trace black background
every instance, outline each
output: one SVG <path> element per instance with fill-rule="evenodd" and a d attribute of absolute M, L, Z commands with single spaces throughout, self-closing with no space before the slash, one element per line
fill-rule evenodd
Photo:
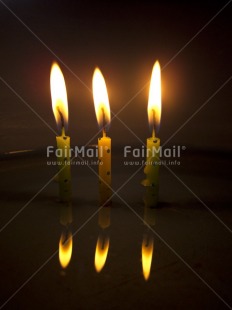
<path fill-rule="evenodd" d="M 225 1 L 182 2 L 160 1 L 92 1 L 5 1 L 5 3 L 39 39 L 43 41 L 44 45 L 0 2 L 0 36 L 1 40 L 0 57 L 0 67 L 1 77 L 51 126 L 56 130 L 56 126 L 51 107 L 49 80 L 51 64 L 54 60 L 58 61 L 64 74 L 67 87 L 70 113 L 69 132 L 73 144 L 86 144 L 98 130 L 91 91 L 94 67 L 99 66 L 106 80 L 112 112 L 117 113 L 149 81 L 154 60 L 159 59 L 162 68 L 162 118 L 159 136 L 163 143 L 231 76 L 231 3 L 191 42 L 175 57 L 178 52 L 226 3 Z M 227 150 L 231 150 L 231 105 L 230 101 L 231 89 L 230 82 L 169 142 L 173 144 L 179 143 L 196 148 Z M 54 135 L 1 80 L 0 86 L 1 122 L 2 151 L 26 149 L 36 149 L 55 143 Z M 148 84 L 118 116 L 124 121 L 143 142 L 150 135 L 148 126 L 147 113 Z M 113 138 L 113 145 L 142 144 L 118 120 L 113 119 L 109 135 Z M 97 143 L 95 138 L 90 143 Z"/>

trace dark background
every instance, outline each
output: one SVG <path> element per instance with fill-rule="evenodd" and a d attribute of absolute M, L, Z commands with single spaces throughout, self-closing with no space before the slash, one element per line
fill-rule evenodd
<path fill-rule="evenodd" d="M 12 1 L 3 2 L 42 40 L 43 45 L 0 1 L 0 154 L 11 151 L 32 149 L 36 152 L 14 156 L 0 156 L 1 189 L 0 224 L 1 307 L 12 310 L 17 309 L 155 309 L 231 309 L 231 263 L 232 259 L 231 232 L 232 223 L 231 210 L 231 130 L 231 81 L 169 141 L 170 145 L 180 143 L 188 147 L 181 157 L 181 165 L 163 165 L 160 170 L 159 208 L 151 209 L 153 222 L 152 230 L 145 226 L 145 188 L 140 184 L 144 177 L 143 166 L 125 166 L 121 146 L 131 144 L 141 145 L 150 134 L 147 119 L 148 83 L 154 61 L 158 58 L 162 67 L 163 109 L 159 136 L 163 145 L 180 126 L 231 77 L 231 3 L 184 49 L 174 57 L 223 6 L 227 1 L 188 1 L 184 2 L 158 1 L 104 1 Z M 109 229 L 110 247 L 105 267 L 100 274 L 95 273 L 94 260 L 97 237 L 102 231 L 98 223 L 98 166 L 72 166 L 72 218 L 69 229 L 73 234 L 73 256 L 67 269 L 62 270 L 58 257 L 58 246 L 61 233 L 64 229 L 63 206 L 58 199 L 58 184 L 53 180 L 58 166 L 48 166 L 45 150 L 46 145 L 55 145 L 55 134 L 26 106 L 25 102 L 56 131 L 56 126 L 51 105 L 49 82 L 51 64 L 54 60 L 58 61 L 64 74 L 68 93 L 70 118 L 69 131 L 73 145 L 93 144 L 97 142 L 98 130 L 91 91 L 92 77 L 95 66 L 100 67 L 106 79 L 112 112 L 116 113 L 145 86 L 142 92 L 118 115 L 141 140 L 141 142 L 116 119 L 112 121 L 109 135 L 112 139 L 112 187 L 120 196 L 113 195 Z M 147 282 L 143 279 L 141 260 L 141 246 L 144 234 L 150 234 L 154 239 L 154 251 L 150 277 Z"/>
<path fill-rule="evenodd" d="M 57 131 L 51 106 L 49 79 L 51 63 L 55 60 L 59 62 L 65 78 L 67 88 L 70 114 L 69 131 L 73 144 L 86 144 L 98 130 L 91 91 L 92 85 L 92 75 L 95 67 L 100 66 L 106 80 L 112 112 L 116 113 L 149 81 L 154 60 L 158 59 L 163 68 L 162 75 L 162 118 L 159 136 L 163 143 L 231 76 L 231 3 L 175 58 L 170 62 L 173 56 L 228 2 L 224 1 L 183 2 L 161 1 L 83 1 L 4 1 L 6 5 L 46 44 L 47 48 L 31 33 L 19 21 L 4 5 L 0 2 L 0 76 L 52 127 Z M 0 118 L 1 152 L 25 149 L 39 149 L 55 143 L 54 135 L 1 80 L 0 85 Z M 225 151 L 231 150 L 231 81 L 171 140 L 170 144 L 180 143 L 195 148 Z M 150 135 L 148 126 L 147 113 L 148 83 L 143 91 L 118 115 L 143 142 Z M 110 134 L 114 146 L 129 144 L 142 144 L 115 118 L 111 123 Z M 95 137 L 90 143 L 97 143 Z M 48 48 L 61 59 L 55 57 Z M 79 81 L 74 75 L 78 76 L 83 82 Z"/>

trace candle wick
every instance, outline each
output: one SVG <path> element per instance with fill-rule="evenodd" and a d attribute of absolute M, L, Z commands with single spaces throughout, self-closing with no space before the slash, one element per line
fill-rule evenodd
<path fill-rule="evenodd" d="M 62 131 L 61 135 L 64 136 L 65 136 L 65 129 L 63 125 L 62 127 Z"/>
<path fill-rule="evenodd" d="M 63 115 L 60 110 L 58 106 L 57 108 L 58 112 L 60 116 L 61 122 L 62 127 L 64 127 L 64 119 Z"/>
<path fill-rule="evenodd" d="M 152 109 L 153 117 L 153 124 L 152 137 L 155 138 L 155 111 L 156 110 Z"/>
<path fill-rule="evenodd" d="M 155 137 L 155 128 L 153 126 L 152 135 L 153 140 Z"/>
<path fill-rule="evenodd" d="M 65 136 L 65 132 L 64 119 L 63 115 L 60 110 L 58 106 L 57 108 L 58 112 L 60 116 L 61 122 L 62 131 L 62 135 Z"/>
<path fill-rule="evenodd" d="M 105 129 L 106 125 L 106 121 L 104 108 L 102 106 L 101 110 L 102 110 L 103 119 L 102 124 L 103 122 L 103 137 L 107 136 L 106 135 L 106 127 Z"/>

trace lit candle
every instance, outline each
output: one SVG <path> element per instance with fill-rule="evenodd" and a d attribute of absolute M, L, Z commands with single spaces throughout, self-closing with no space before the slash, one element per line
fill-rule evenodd
<path fill-rule="evenodd" d="M 160 152 L 160 139 L 156 137 L 156 132 L 159 128 L 161 116 L 161 73 L 160 66 L 158 61 L 156 61 L 153 67 L 150 85 L 148 105 L 147 112 L 148 110 L 148 118 L 149 122 L 152 132 L 152 137 L 147 139 L 147 154 L 146 165 L 144 171 L 146 175 L 146 179 L 142 181 L 142 185 L 149 187 L 150 197 L 150 206 L 156 206 L 158 202 L 159 178 L 159 166 L 160 158 L 159 160 Z"/>
<path fill-rule="evenodd" d="M 53 63 L 51 70 L 50 81 L 52 104 L 53 111 L 58 129 L 62 135 L 56 137 L 57 145 L 57 162 L 59 170 L 59 193 L 60 201 L 65 202 L 70 201 L 71 197 L 71 183 L 70 160 L 70 137 L 65 135 L 65 130 L 67 130 L 68 118 L 68 105 L 66 89 L 64 77 L 57 63 Z"/>
<path fill-rule="evenodd" d="M 100 70 L 96 68 L 93 75 L 93 79 L 92 83 L 93 89 L 93 96 L 95 108 L 96 115 L 99 126 L 102 130 L 103 136 L 98 139 L 98 148 L 99 170 L 99 182 L 100 204 L 102 206 L 111 205 L 110 199 L 111 195 L 111 139 L 107 135 L 107 131 L 109 127 L 110 123 L 110 109 L 108 95 L 105 81 L 103 76 Z"/>

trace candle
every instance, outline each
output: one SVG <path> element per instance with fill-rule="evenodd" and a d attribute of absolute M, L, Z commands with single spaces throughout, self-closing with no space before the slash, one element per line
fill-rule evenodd
<path fill-rule="evenodd" d="M 53 111 L 58 129 L 61 134 L 56 137 L 57 147 L 57 162 L 59 170 L 59 176 L 58 174 L 59 184 L 59 196 L 61 202 L 66 202 L 70 201 L 71 197 L 71 183 L 70 160 L 70 137 L 65 135 L 65 130 L 67 130 L 68 118 L 68 105 L 66 89 L 64 77 L 57 63 L 53 63 L 51 70 L 50 81 L 52 104 Z"/>
<path fill-rule="evenodd" d="M 153 67 L 150 85 L 148 105 L 147 112 L 148 110 L 148 118 L 149 122 L 152 132 L 152 136 L 147 139 L 147 152 L 146 165 L 144 171 L 146 175 L 146 179 L 142 181 L 142 184 L 148 188 L 150 198 L 149 203 L 150 207 L 155 207 L 158 202 L 159 178 L 159 174 L 160 158 L 159 160 L 160 152 L 160 139 L 156 137 L 156 132 L 159 128 L 161 116 L 161 73 L 160 66 L 158 61 L 156 61 Z"/>
<path fill-rule="evenodd" d="M 100 202 L 100 206 L 105 206 L 111 204 L 110 198 L 112 194 L 111 189 L 111 139 L 107 136 L 107 132 L 109 127 L 110 121 L 110 109 L 108 95 L 105 81 L 103 76 L 100 70 L 96 68 L 93 75 L 93 80 L 92 84 L 93 88 L 93 97 L 95 108 L 96 115 L 99 126 L 102 131 L 102 136 L 98 140 L 99 177 L 99 186 Z"/>

